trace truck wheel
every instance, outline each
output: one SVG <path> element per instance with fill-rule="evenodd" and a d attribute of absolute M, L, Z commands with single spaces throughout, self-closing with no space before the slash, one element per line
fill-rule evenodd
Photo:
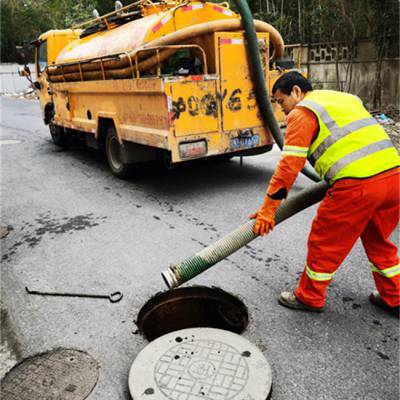
<path fill-rule="evenodd" d="M 163 149 L 158 149 L 157 154 L 157 159 L 158 161 L 162 167 L 163 168 L 169 171 L 171 171 L 175 168 L 173 162 L 172 164 L 171 152 Z"/>
<path fill-rule="evenodd" d="M 49 128 L 52 139 L 55 144 L 61 146 L 65 146 L 67 143 L 65 132 L 63 127 L 50 122 L 49 124 Z"/>
<path fill-rule="evenodd" d="M 105 144 L 105 150 L 108 163 L 111 170 L 114 175 L 118 177 L 123 179 L 129 177 L 132 171 L 131 165 L 123 162 L 122 152 L 123 150 L 121 145 L 117 137 L 116 132 L 114 127 L 109 127 L 107 130 Z"/>

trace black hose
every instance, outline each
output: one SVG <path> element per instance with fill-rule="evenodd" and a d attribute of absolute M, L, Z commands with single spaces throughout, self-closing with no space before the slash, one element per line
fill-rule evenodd
<path fill-rule="evenodd" d="M 247 40 L 252 78 L 255 90 L 256 97 L 260 112 L 275 141 L 282 151 L 284 141 L 280 129 L 275 118 L 266 87 L 263 69 L 259 54 L 258 41 L 251 11 L 246 0 L 233 0 L 241 17 Z M 311 179 L 316 182 L 320 181 L 320 178 L 311 166 L 306 165 L 301 172 Z"/>

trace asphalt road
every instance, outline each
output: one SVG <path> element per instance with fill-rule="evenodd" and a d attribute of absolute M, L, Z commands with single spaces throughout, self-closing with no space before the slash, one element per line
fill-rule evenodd
<path fill-rule="evenodd" d="M 258 207 L 279 156 L 278 151 L 244 160 L 243 168 L 236 159 L 226 163 L 187 165 L 169 173 L 153 166 L 140 169 L 134 178 L 124 182 L 112 176 L 101 154 L 77 145 L 64 150 L 52 144 L 48 129 L 43 125 L 37 101 L 2 98 L 1 146 L 2 188 L 1 226 L 10 226 L 9 234 L 2 239 L 1 295 L 3 309 L 8 315 L 6 333 L 16 360 L 59 347 L 75 348 L 88 352 L 101 364 L 100 379 L 89 400 L 108 400 L 129 399 L 127 384 L 129 368 L 138 353 L 148 342 L 136 332 L 135 321 L 139 310 L 155 293 L 166 289 L 159 273 L 173 262 L 190 255 L 243 223 L 248 215 Z M 292 311 L 278 305 L 277 300 L 280 291 L 294 287 L 304 265 L 307 237 L 316 207 L 312 207 L 277 227 L 267 239 L 258 239 L 189 283 L 219 287 L 241 298 L 249 309 L 250 323 L 243 335 L 261 349 L 271 364 L 273 372 L 273 400 L 303 399 L 318 400 L 397 400 L 399 395 L 399 330 L 398 320 L 381 312 L 368 302 L 368 296 L 374 286 L 366 257 L 359 242 L 344 262 L 328 292 L 327 311 L 320 315 Z M 112 304 L 104 300 L 39 297 L 25 293 L 24 286 L 39 289 L 109 293 L 118 290 L 125 294 L 121 302 Z M 292 191 L 296 192 L 311 184 L 306 178 L 299 177 Z"/>

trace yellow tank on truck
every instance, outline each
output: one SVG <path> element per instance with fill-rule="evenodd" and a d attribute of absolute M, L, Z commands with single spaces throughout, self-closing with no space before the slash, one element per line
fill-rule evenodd
<path fill-rule="evenodd" d="M 146 16 L 140 19 L 132 21 L 112 30 L 100 32 L 73 42 L 64 48 L 57 58 L 57 64 L 68 63 L 103 57 L 113 54 L 126 53 L 131 53 L 144 45 L 171 33 L 190 27 L 214 21 L 233 20 L 239 20 L 239 16 L 227 8 L 216 4 L 208 3 L 187 3 L 177 6 L 170 10 Z M 260 31 L 269 31 L 273 34 L 271 38 L 279 52 L 278 58 L 282 55 L 283 49 L 283 42 L 278 32 L 270 25 L 260 22 L 257 25 Z M 235 30 L 240 29 L 240 25 L 235 24 L 229 30 Z M 229 23 L 225 26 L 229 27 Z"/>
<path fill-rule="evenodd" d="M 104 76 L 113 79 L 127 78 L 132 75 L 130 67 L 134 61 L 137 67 L 141 71 L 148 69 L 169 57 L 177 51 L 177 49 L 163 49 L 155 56 L 143 64 L 139 64 L 142 60 L 148 57 L 150 53 L 144 50 L 155 46 L 183 44 L 191 39 L 215 32 L 230 31 L 237 31 L 242 29 L 239 16 L 226 7 L 211 3 L 199 3 L 195 2 L 179 5 L 166 11 L 148 15 L 111 29 L 102 31 L 86 36 L 71 43 L 64 48 L 57 57 L 56 63 L 63 66 L 49 67 L 50 81 L 57 82 L 75 80 L 81 80 L 82 72 L 90 72 L 84 75 L 85 80 L 96 80 Z M 258 32 L 268 32 L 275 49 L 273 58 L 280 58 L 284 50 L 283 41 L 278 31 L 270 25 L 264 22 L 255 20 L 255 25 Z"/>

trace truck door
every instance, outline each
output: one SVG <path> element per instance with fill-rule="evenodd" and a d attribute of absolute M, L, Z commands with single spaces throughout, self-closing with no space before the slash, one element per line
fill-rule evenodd
<path fill-rule="evenodd" d="M 46 105 L 52 101 L 48 91 L 49 86 L 46 77 L 45 69 L 48 64 L 48 44 L 47 40 L 42 40 L 44 41 L 40 41 L 35 50 L 35 65 L 37 81 L 39 82 L 40 86 L 40 92 L 39 96 L 40 106 L 43 114 Z"/>
<path fill-rule="evenodd" d="M 173 114 L 173 128 L 176 137 L 185 136 L 218 131 L 218 113 L 216 77 L 204 81 L 203 76 L 194 76 L 182 79 L 178 79 L 170 85 L 170 89 Z"/>
<path fill-rule="evenodd" d="M 251 77 L 245 40 L 243 32 L 223 32 L 215 34 L 215 42 L 217 65 L 217 72 L 220 78 L 219 96 L 220 100 L 221 116 L 221 126 L 223 131 L 239 130 L 262 126 L 263 124 L 256 101 L 254 89 Z M 260 54 L 263 65 L 268 67 L 268 54 L 269 40 L 268 33 L 257 33 L 260 50 Z M 267 75 L 268 68 L 265 69 Z"/>

